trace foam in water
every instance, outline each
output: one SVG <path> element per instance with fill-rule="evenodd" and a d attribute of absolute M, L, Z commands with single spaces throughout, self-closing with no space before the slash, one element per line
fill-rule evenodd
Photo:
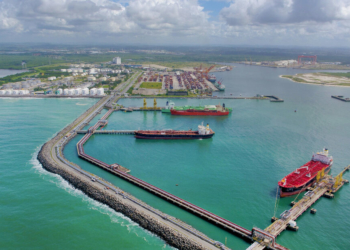
<path fill-rule="evenodd" d="M 41 147 L 38 147 L 32 155 L 32 159 L 28 162 L 33 166 L 32 169 L 46 180 L 54 184 L 58 187 L 64 190 L 70 194 L 81 199 L 88 204 L 89 209 L 95 210 L 110 217 L 111 223 L 116 223 L 124 227 L 126 227 L 129 233 L 132 233 L 148 242 L 148 240 L 143 236 L 137 233 L 141 231 L 149 236 L 154 237 L 164 241 L 157 236 L 149 231 L 142 228 L 136 223 L 129 218 L 120 213 L 117 212 L 110 208 L 106 205 L 92 199 L 79 190 L 74 187 L 60 176 L 57 174 L 52 173 L 45 170 L 42 165 L 37 158 L 39 151 Z M 163 248 L 166 248 L 168 246 L 164 244 Z"/>

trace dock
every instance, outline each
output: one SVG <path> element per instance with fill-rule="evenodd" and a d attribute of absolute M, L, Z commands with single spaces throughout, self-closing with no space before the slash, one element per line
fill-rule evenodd
<path fill-rule="evenodd" d="M 317 181 L 313 186 L 308 188 L 308 190 L 299 201 L 292 202 L 293 207 L 283 212 L 279 218 L 273 217 L 271 220 L 272 224 L 263 230 L 255 227 L 251 231 L 214 214 L 189 202 L 169 193 L 146 182 L 129 174 L 129 170 L 117 164 L 110 165 L 91 156 L 85 153 L 84 149 L 84 145 L 93 134 L 134 134 L 135 130 L 98 130 L 108 124 L 107 119 L 114 110 L 109 110 L 95 125 L 86 130 L 78 130 L 77 133 L 81 134 L 85 134 L 81 140 L 77 144 L 77 148 L 78 156 L 95 165 L 156 195 L 178 206 L 183 208 L 196 215 L 220 227 L 233 234 L 254 242 L 247 250 L 261 250 L 266 248 L 270 249 L 289 250 L 286 248 L 276 243 L 276 239 L 284 230 L 289 229 L 297 231 L 296 220 L 318 200 L 322 197 L 333 198 L 335 193 L 345 184 L 350 182 L 342 178 L 343 172 L 350 170 L 350 165 L 345 168 L 338 176 L 334 177 L 327 175 L 321 171 L 317 174 Z M 316 209 L 312 209 L 311 213 L 316 213 Z"/>
<path fill-rule="evenodd" d="M 253 233 L 252 237 L 256 242 L 250 246 L 247 250 L 261 250 L 274 244 L 277 236 L 282 232 L 288 228 L 297 231 L 298 227 L 293 225 L 296 220 L 300 216 L 308 209 L 319 199 L 323 196 L 328 198 L 332 198 L 335 196 L 333 194 L 339 190 L 344 184 L 349 183 L 349 181 L 342 178 L 343 172 L 350 170 L 350 164 L 337 176 L 333 178 L 333 177 L 329 175 L 325 175 L 320 171 L 317 177 L 318 181 L 314 185 L 313 187 L 308 189 L 308 190 L 300 200 L 294 204 L 292 208 L 283 212 L 280 216 L 280 219 L 273 217 L 272 220 L 272 224 L 263 230 L 256 228 L 253 229 Z"/>
<path fill-rule="evenodd" d="M 251 240 L 251 231 L 233 223 L 224 219 L 201 208 L 182 199 L 171 194 L 148 183 L 125 172 L 117 168 L 114 168 L 110 165 L 95 158 L 85 153 L 83 145 L 87 142 L 86 141 L 95 133 L 99 131 L 97 129 L 105 124 L 103 121 L 106 115 L 93 126 L 87 130 L 84 136 L 77 144 L 77 150 L 79 157 L 80 157 L 128 181 L 153 193 L 179 206 L 184 208 L 201 217 L 205 218 L 209 221 L 239 235 L 243 237 L 247 237 Z"/>
<path fill-rule="evenodd" d="M 336 96 L 332 95 L 331 97 L 335 99 L 336 99 L 346 102 L 350 102 L 350 98 L 344 98 L 344 96 Z"/>
<path fill-rule="evenodd" d="M 270 102 L 284 102 L 284 100 L 279 98 L 279 97 L 272 95 L 268 95 L 270 96 L 264 96 L 270 99 Z"/>
<path fill-rule="evenodd" d="M 135 130 L 96 130 L 92 133 L 95 134 L 118 134 L 129 135 L 133 135 L 135 132 Z M 84 134 L 88 133 L 88 130 L 81 130 L 77 131 L 77 134 Z"/>
<path fill-rule="evenodd" d="M 101 168 L 150 192 L 180 207 L 185 209 L 194 214 L 212 223 L 217 226 L 222 228 L 231 233 L 249 241 L 253 241 L 253 237 L 254 230 L 249 230 L 214 214 L 189 202 L 169 193 L 146 182 L 129 174 L 130 170 L 120 166 L 119 164 L 114 164 L 110 165 L 91 156 L 85 153 L 84 149 L 84 145 L 93 134 L 111 133 L 116 134 L 133 134 L 134 130 L 98 130 L 99 128 L 104 127 L 108 123 L 107 118 L 113 111 L 109 111 L 93 126 L 86 130 L 78 130 L 76 133 L 85 134 L 81 140 L 77 144 L 77 148 L 78 156 Z M 274 244 L 269 246 L 269 249 L 282 250 L 288 250 L 288 249 L 274 242 Z M 219 247 L 223 247 L 218 245 Z"/>

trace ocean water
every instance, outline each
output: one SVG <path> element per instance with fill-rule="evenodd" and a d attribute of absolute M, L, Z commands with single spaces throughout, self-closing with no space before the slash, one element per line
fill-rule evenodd
<path fill-rule="evenodd" d="M 277 182 L 287 174 L 308 161 L 313 153 L 327 146 L 334 159 L 332 173 L 337 174 L 350 163 L 349 151 L 350 145 L 349 117 L 350 104 L 333 99 L 330 95 L 342 95 L 350 97 L 350 88 L 318 86 L 295 83 L 278 77 L 284 74 L 293 74 L 305 71 L 286 69 L 277 69 L 238 65 L 231 72 L 215 73 L 226 84 L 226 91 L 218 95 L 252 96 L 256 94 L 276 95 L 284 99 L 285 103 L 273 103 L 266 100 L 225 100 L 225 104 L 233 108 L 233 113 L 227 117 L 175 117 L 157 112 L 134 112 L 130 113 L 116 112 L 111 115 L 107 129 L 195 129 L 201 122 L 208 123 L 216 133 L 212 139 L 189 141 L 157 141 L 137 140 L 129 135 L 95 135 L 86 143 L 85 152 L 108 163 L 118 163 L 130 169 L 131 174 L 223 217 L 248 229 L 253 227 L 266 228 L 270 223 L 270 219 L 274 214 Z M 36 160 L 36 154 L 42 144 L 97 101 L 90 99 L 0 99 L 1 150 L 0 189 L 2 196 L 0 203 L 0 249 L 105 249 L 109 248 L 126 249 L 153 249 L 170 248 L 159 238 L 144 230 L 124 216 L 93 200 L 73 188 L 58 176 L 46 172 Z M 277 242 L 291 249 L 350 249 L 350 242 L 347 231 L 350 226 L 350 186 L 344 186 L 331 201 L 322 197 L 313 207 L 317 209 L 316 216 L 307 212 L 297 220 L 299 232 L 284 231 L 278 238 Z M 153 206 L 190 224 L 214 239 L 223 242 L 233 249 L 245 249 L 250 244 L 145 191 L 78 158 L 75 146 L 81 136 L 77 136 L 65 147 L 65 156 L 85 169 L 102 177 Z M 178 105 L 217 104 L 223 100 L 196 100 L 172 99 Z M 276 215 L 289 208 L 293 198 L 280 199 Z M 124 99 L 119 103 L 129 106 L 142 106 L 143 99 L 130 100 Z M 161 107 L 167 100 L 159 99 L 158 103 Z M 94 124 L 104 111 L 89 124 Z M 149 106 L 153 105 L 153 99 L 148 99 Z M 350 179 L 350 172 L 343 176 Z"/>
<path fill-rule="evenodd" d="M 196 129 L 201 122 L 208 123 L 216 133 L 212 139 L 187 141 L 165 141 L 137 140 L 129 135 L 95 135 L 86 143 L 85 152 L 108 163 L 118 163 L 130 169 L 131 174 L 248 229 L 253 227 L 266 228 L 270 223 L 270 219 L 274 214 L 277 182 L 292 171 L 309 160 L 314 153 L 327 146 L 334 158 L 332 173 L 338 173 L 349 164 L 350 132 L 349 104 L 331 98 L 331 95 L 339 95 L 350 96 L 350 88 L 317 86 L 296 83 L 278 77 L 283 74 L 292 74 L 303 71 L 297 70 L 264 68 L 239 65 L 230 72 L 217 73 L 217 77 L 223 79 L 227 91 L 218 94 L 250 96 L 257 94 L 276 95 L 284 99 L 285 103 L 274 103 L 267 100 L 225 100 L 226 105 L 233 108 L 233 113 L 227 117 L 176 117 L 158 112 L 113 113 L 106 129 Z M 278 238 L 279 243 L 291 249 L 349 249 L 350 241 L 347 235 L 347 229 L 350 225 L 350 197 L 349 186 L 344 186 L 333 200 L 322 198 L 313 207 L 317 209 L 317 215 L 312 215 L 308 212 L 301 216 L 297 222 L 300 228 L 298 232 L 285 231 Z M 67 145 L 64 154 L 70 160 L 111 182 L 153 206 L 192 225 L 216 240 L 224 242 L 233 249 L 244 249 L 250 245 L 240 239 L 181 209 L 92 165 L 77 157 L 75 146 L 81 135 Z M 217 104 L 223 100 L 196 100 L 172 99 L 178 105 Z M 290 208 L 289 203 L 296 197 L 280 199 L 276 215 Z M 119 103 L 128 106 L 142 106 L 143 99 L 123 99 Z M 158 99 L 159 106 L 165 105 L 166 99 Z M 153 106 L 153 99 L 148 99 L 149 106 Z M 346 173 L 345 178 L 350 178 Z"/>
<path fill-rule="evenodd" d="M 98 100 L 94 99 L 30 99 L 0 98 L 0 125 L 1 129 L 0 138 L 0 195 L 0 249 L 155 249 L 169 249 L 162 240 L 141 228 L 129 219 L 106 206 L 89 198 L 80 191 L 75 189 L 59 176 L 45 171 L 36 159 L 40 146 L 65 126 L 70 123 Z"/>
<path fill-rule="evenodd" d="M 28 71 L 26 70 L 14 70 L 4 69 L 0 69 L 0 78 L 3 77 L 10 75 L 21 73 Z"/>

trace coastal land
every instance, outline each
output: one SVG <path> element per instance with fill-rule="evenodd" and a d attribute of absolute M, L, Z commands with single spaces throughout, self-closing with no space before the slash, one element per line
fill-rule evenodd
<path fill-rule="evenodd" d="M 321 85 L 330 86 L 336 86 L 349 87 L 350 85 L 350 73 L 335 73 L 323 72 L 320 72 L 316 73 L 307 73 L 292 75 L 280 75 L 281 78 L 285 78 L 295 82 L 309 84 Z"/>

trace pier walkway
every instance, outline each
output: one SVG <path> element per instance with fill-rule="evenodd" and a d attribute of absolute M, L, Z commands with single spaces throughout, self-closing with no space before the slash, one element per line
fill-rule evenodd
<path fill-rule="evenodd" d="M 343 96 L 332 96 L 334 95 L 330 96 L 335 99 L 336 99 L 346 102 L 350 102 L 350 98 L 346 98 Z"/>
<path fill-rule="evenodd" d="M 106 119 L 110 114 L 108 111 L 95 125 L 91 127 L 86 131 L 84 131 L 85 134 L 81 140 L 77 144 L 77 151 L 79 156 L 95 165 L 100 167 L 130 182 L 158 196 L 188 210 L 194 214 L 203 218 L 211 222 L 216 225 L 221 227 L 234 234 L 239 235 L 243 238 L 248 238 L 246 239 L 252 240 L 252 234 L 253 232 L 227 220 L 212 213 L 180 198 L 165 191 L 150 184 L 123 171 L 114 168 L 110 165 L 91 156 L 85 153 L 84 149 L 84 145 L 93 134 L 100 132 L 99 128 L 106 125 Z M 268 246 L 271 249 L 286 250 L 288 249 L 274 242 L 273 245 Z M 77 132 L 83 133 L 81 130 Z"/>
<path fill-rule="evenodd" d="M 124 134 L 131 135 L 135 133 L 135 130 L 96 130 L 95 129 L 94 134 Z M 77 134 L 84 134 L 88 133 L 88 130 L 81 130 L 77 131 Z"/>
<path fill-rule="evenodd" d="M 293 205 L 291 209 L 285 211 L 280 215 L 280 219 L 273 217 L 272 220 L 275 220 L 271 225 L 264 230 L 254 228 L 252 237 L 256 242 L 250 246 L 247 250 L 261 250 L 268 246 L 275 241 L 276 237 L 283 231 L 290 227 L 290 222 L 294 221 L 300 216 L 309 208 L 319 199 L 323 196 L 325 196 L 329 198 L 333 198 L 333 193 L 337 192 L 344 184 L 349 182 L 346 180 L 342 179 L 343 172 L 350 170 L 350 164 L 336 177 L 334 179 L 331 175 L 326 175 L 319 180 L 314 186 L 313 188 L 308 188 L 309 191 L 304 194 L 303 198 Z M 291 228 L 294 230 L 298 230 L 297 226 Z"/>

